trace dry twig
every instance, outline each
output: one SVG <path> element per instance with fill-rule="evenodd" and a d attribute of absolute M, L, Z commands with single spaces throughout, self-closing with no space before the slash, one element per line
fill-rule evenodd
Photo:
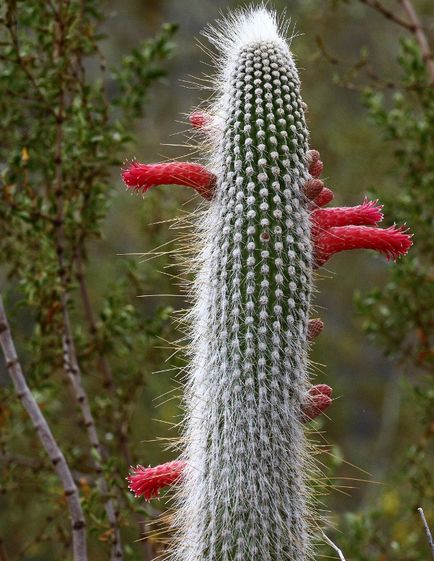
<path fill-rule="evenodd" d="M 63 165 L 63 151 L 65 107 L 65 93 L 63 87 L 63 76 L 59 92 L 58 105 L 56 123 L 54 192 L 56 199 L 55 243 L 59 266 L 59 277 L 61 285 L 60 302 L 63 321 L 63 340 L 64 370 L 70 382 L 76 399 L 80 408 L 91 447 L 97 454 L 91 457 L 98 477 L 98 488 L 105 502 L 105 509 L 111 529 L 111 561 L 123 561 L 123 552 L 118 517 L 117 501 L 110 496 L 110 490 L 102 466 L 103 453 L 87 394 L 83 385 L 81 371 L 77 357 L 69 311 L 69 301 L 68 288 L 69 282 L 65 259 L 65 229 Z M 58 31 L 58 36 L 54 58 L 61 57 L 63 53 L 64 41 L 63 2 L 60 2 L 56 15 Z"/>
<path fill-rule="evenodd" d="M 433 559 L 434 559 L 434 541 L 427 521 L 423 510 L 420 506 L 417 510 L 422 520 L 429 545 L 430 546 Z"/>
<path fill-rule="evenodd" d="M 377 0 L 358 0 L 363 4 L 367 5 L 383 15 L 386 18 L 394 22 L 404 28 L 410 31 L 413 31 L 413 26 L 408 22 L 402 19 L 397 16 L 393 12 L 389 10 Z"/>
<path fill-rule="evenodd" d="M 6 550 L 3 543 L 3 541 L 0 537 L 0 561 L 9 561 L 9 558 L 7 554 Z"/>
<path fill-rule="evenodd" d="M 49 426 L 28 386 L 18 358 L 1 296 L 0 297 L 0 342 L 6 362 L 6 366 L 17 393 L 37 432 L 40 440 L 51 461 L 63 487 L 69 510 L 72 528 L 73 557 L 75 561 L 87 561 L 86 526 L 77 488 L 70 469 L 62 452 L 53 435 Z"/>
<path fill-rule="evenodd" d="M 418 16 L 410 0 L 399 0 L 403 8 L 410 20 L 412 25 L 412 29 L 420 48 L 422 56 L 432 83 L 434 87 L 434 59 L 426 36 Z"/>
<path fill-rule="evenodd" d="M 363 4 L 368 6 L 375 10 L 386 18 L 390 20 L 414 34 L 415 37 L 418 44 L 432 84 L 434 85 L 434 58 L 427 38 L 423 27 L 411 1 L 412 0 L 397 0 L 401 5 L 408 18 L 408 21 L 397 16 L 394 12 L 389 10 L 378 0 L 358 0 Z"/>
<path fill-rule="evenodd" d="M 340 561 L 346 561 L 346 560 L 341 549 L 339 549 L 339 548 L 321 529 L 321 533 L 326 543 L 336 551 L 339 557 Z"/>

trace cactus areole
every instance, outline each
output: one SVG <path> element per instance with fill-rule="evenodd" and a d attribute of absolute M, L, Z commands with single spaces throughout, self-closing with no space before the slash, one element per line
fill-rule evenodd
<path fill-rule="evenodd" d="M 411 246 L 409 235 L 401 228 L 379 229 L 376 224 L 383 218 L 377 203 L 367 201 L 355 208 L 321 209 L 333 196 L 318 178 L 323 168 L 318 152 L 309 149 L 304 103 L 301 98 L 299 77 L 289 47 L 278 28 L 275 15 L 262 7 L 237 13 L 207 34 L 220 53 L 216 98 L 207 113 L 196 113 L 190 118 L 192 125 L 203 133 L 211 155 L 207 166 L 187 164 L 133 165 L 122 174 L 127 185 L 142 191 L 161 183 L 176 183 L 194 188 L 209 202 L 197 228 L 201 245 L 193 293 L 195 302 L 190 316 L 192 339 L 190 368 L 185 400 L 186 416 L 181 460 L 158 468 L 134 468 L 129 478 L 131 490 L 148 499 L 158 494 L 159 485 L 177 484 L 175 524 L 178 532 L 172 554 L 175 561 L 303 561 L 311 556 L 311 496 L 308 483 L 309 457 L 303 426 L 331 403 L 331 390 L 327 385 L 310 386 L 308 378 L 307 343 L 323 329 L 319 319 L 309 321 L 313 270 L 327 261 L 338 250 L 357 248 L 377 249 L 393 259 Z"/>

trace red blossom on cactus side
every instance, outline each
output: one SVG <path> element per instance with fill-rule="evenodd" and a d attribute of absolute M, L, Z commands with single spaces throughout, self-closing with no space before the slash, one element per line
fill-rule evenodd
<path fill-rule="evenodd" d="M 391 259 L 395 260 L 401 255 L 405 255 L 412 244 L 411 237 L 406 228 L 394 226 L 384 229 L 367 226 L 348 225 L 339 227 L 332 227 L 319 233 L 315 241 L 315 260 L 317 266 L 321 266 L 333 255 L 338 252 L 353 249 L 372 249 L 384 254 L 389 261 Z"/>
<path fill-rule="evenodd" d="M 131 467 L 131 472 L 127 478 L 129 485 L 129 489 L 134 493 L 135 497 L 142 497 L 148 501 L 158 496 L 161 489 L 177 482 L 181 476 L 185 466 L 185 461 L 176 460 L 154 467 L 150 467 L 146 468 L 142 466 Z"/>
<path fill-rule="evenodd" d="M 317 230 L 321 230 L 339 226 L 354 225 L 375 225 L 383 219 L 382 206 L 378 204 L 378 200 L 369 201 L 366 197 L 362 205 L 351 207 L 338 207 L 325 209 L 321 208 L 312 211 L 310 217 Z"/>
<path fill-rule="evenodd" d="M 190 187 L 194 189 L 202 196 L 206 199 L 210 200 L 214 193 L 216 178 L 214 174 L 210 172 L 203 166 L 197 163 L 183 162 L 176 162 L 152 164 L 141 164 L 137 162 L 133 162 L 129 167 L 122 172 L 122 178 L 127 187 L 134 188 L 138 191 L 145 192 L 154 186 L 166 184 L 173 184 Z"/>
<path fill-rule="evenodd" d="M 412 244 L 411 235 L 404 227 L 393 226 L 385 229 L 377 228 L 377 224 L 383 219 L 382 206 L 378 204 L 378 200 L 374 201 L 365 200 L 361 205 L 351 207 L 321 208 L 330 202 L 333 198 L 333 192 L 324 186 L 310 204 L 311 212 L 312 234 L 315 256 L 315 265 L 318 267 L 326 263 L 331 256 L 338 252 L 353 249 L 373 249 L 385 255 L 387 259 L 395 259 L 401 255 L 405 255 Z M 318 152 L 313 150 L 308 152 L 308 160 L 310 167 L 320 161 Z M 313 189 L 315 179 L 307 182 L 304 188 L 307 193 Z"/>

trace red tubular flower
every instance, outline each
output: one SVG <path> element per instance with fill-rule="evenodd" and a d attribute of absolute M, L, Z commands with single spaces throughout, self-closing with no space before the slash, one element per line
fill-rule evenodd
<path fill-rule="evenodd" d="M 166 463 L 159 466 L 146 468 L 140 465 L 135 468 L 131 468 L 131 472 L 127 479 L 129 483 L 129 488 L 135 495 L 135 497 L 142 497 L 148 501 L 158 496 L 160 489 L 169 485 L 176 483 L 180 478 L 185 467 L 185 461 L 176 460 L 171 462 Z"/>
<path fill-rule="evenodd" d="M 323 321 L 319 318 L 314 318 L 309 320 L 308 325 L 308 340 L 311 341 L 315 339 L 322 331 L 324 327 L 324 325 Z"/>
<path fill-rule="evenodd" d="M 325 209 L 320 208 L 315 210 L 311 213 L 310 217 L 317 230 L 321 230 L 339 226 L 354 225 L 375 225 L 383 219 L 383 215 L 381 211 L 382 206 L 378 204 L 378 200 L 374 201 L 369 201 L 365 199 L 362 205 L 351 207 L 340 207 Z"/>
<path fill-rule="evenodd" d="M 321 414 L 325 409 L 329 407 L 332 402 L 332 388 L 325 384 L 320 384 L 311 387 L 308 391 L 308 400 L 303 404 L 302 411 L 302 421 L 305 422 L 312 420 Z"/>
<path fill-rule="evenodd" d="M 127 187 L 132 187 L 139 191 L 145 192 L 154 186 L 165 184 L 173 184 L 191 187 L 207 200 L 211 199 L 213 195 L 216 179 L 215 175 L 208 171 L 204 166 L 195 163 L 181 162 L 177 162 L 153 164 L 141 164 L 137 162 L 133 162 L 127 169 L 122 172 L 122 178 Z"/>
<path fill-rule="evenodd" d="M 316 265 L 321 266 L 334 254 L 341 251 L 353 249 L 373 249 L 385 255 L 388 260 L 391 259 L 395 260 L 399 255 L 405 255 L 412 244 L 411 237 L 405 227 L 400 227 L 394 226 L 384 229 L 367 226 L 348 225 L 339 227 L 332 227 L 319 233 L 315 240 L 315 251 Z"/>

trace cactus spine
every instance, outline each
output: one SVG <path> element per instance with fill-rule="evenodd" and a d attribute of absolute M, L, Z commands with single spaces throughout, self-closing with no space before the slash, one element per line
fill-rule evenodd
<path fill-rule="evenodd" d="M 305 481 L 305 440 L 300 419 L 302 397 L 307 391 L 307 334 L 311 285 L 312 253 L 309 217 L 303 186 L 309 178 L 307 156 L 308 138 L 297 70 L 286 42 L 279 36 L 273 15 L 262 9 L 234 17 L 227 31 L 219 30 L 212 36 L 223 54 L 220 95 L 211 113 L 216 116 L 212 168 L 217 178 L 215 195 L 199 229 L 203 245 L 195 286 L 196 304 L 192 312 L 193 332 L 191 375 L 187 395 L 186 446 L 184 458 L 187 466 L 179 500 L 178 521 L 181 527 L 175 555 L 179 561 L 244 560 L 257 558 L 276 561 L 302 561 L 308 555 L 307 492 Z"/>

